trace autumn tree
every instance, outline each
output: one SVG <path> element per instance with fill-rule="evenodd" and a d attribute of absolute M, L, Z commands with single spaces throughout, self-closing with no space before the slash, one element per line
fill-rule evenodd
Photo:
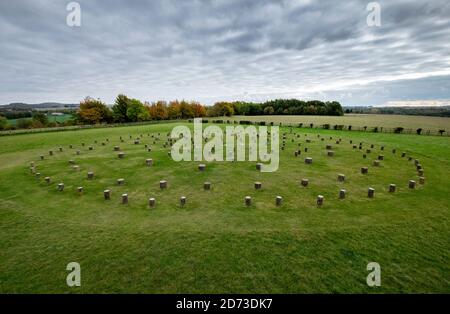
<path fill-rule="evenodd" d="M 210 110 L 209 113 L 210 116 L 232 116 L 234 113 L 234 107 L 232 103 L 226 102 L 216 102 Z"/>
<path fill-rule="evenodd" d="M 168 119 L 169 115 L 168 114 L 168 110 L 167 103 L 164 101 L 156 101 L 158 102 L 152 104 L 149 108 L 148 110 L 150 114 L 150 118 L 153 120 L 164 120 Z"/>
<path fill-rule="evenodd" d="M 192 102 L 191 104 L 194 116 L 195 117 L 205 117 L 207 112 L 206 113 L 206 108 L 204 106 L 197 102 Z"/>
<path fill-rule="evenodd" d="M 180 110 L 181 118 L 184 119 L 193 118 L 194 116 L 193 108 L 192 107 L 189 103 L 183 100 L 183 101 L 180 102 Z"/>
<path fill-rule="evenodd" d="M 94 99 L 90 97 L 86 97 L 83 101 L 80 102 L 80 106 L 77 114 L 80 122 L 88 124 L 95 124 L 105 122 L 109 122 L 111 119 L 111 112 L 109 108 L 105 104 L 99 100 Z"/>
<path fill-rule="evenodd" d="M 181 118 L 180 104 L 181 103 L 177 100 L 170 102 L 168 108 L 168 118 L 172 120 L 179 119 Z"/>

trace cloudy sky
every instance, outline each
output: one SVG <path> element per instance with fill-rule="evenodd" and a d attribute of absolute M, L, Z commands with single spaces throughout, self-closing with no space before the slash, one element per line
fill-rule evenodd
<path fill-rule="evenodd" d="M 81 10 L 81 27 L 69 27 L 66 22 L 68 1 L 56 0 L 1 0 L 0 5 L 0 104 L 15 102 L 35 103 L 49 101 L 76 103 L 88 95 L 112 104 L 118 92 L 147 101 L 179 99 L 196 100 L 209 104 L 219 100 L 239 100 L 258 101 L 276 98 L 288 98 L 338 100 L 344 105 L 450 104 L 450 0 L 422 1 L 390 0 L 378 1 L 381 7 L 381 27 L 367 26 L 367 1 L 243 0 L 196 1 L 192 0 L 122 0 L 78 0 Z"/>

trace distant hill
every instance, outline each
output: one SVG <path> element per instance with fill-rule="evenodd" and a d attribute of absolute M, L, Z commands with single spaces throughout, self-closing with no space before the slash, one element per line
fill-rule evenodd
<path fill-rule="evenodd" d="M 16 103 L 12 103 L 0 106 L 0 110 L 45 110 L 66 109 L 75 109 L 79 108 L 79 104 L 68 104 L 53 102 L 45 102 L 43 103 L 36 104 Z"/>

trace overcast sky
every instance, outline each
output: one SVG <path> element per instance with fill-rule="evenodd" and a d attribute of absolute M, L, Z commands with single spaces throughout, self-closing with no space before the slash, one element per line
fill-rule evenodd
<path fill-rule="evenodd" d="M 117 94 L 121 93 L 146 101 L 181 99 L 196 100 L 209 104 L 219 100 L 236 100 L 259 101 L 276 98 L 288 98 L 338 100 L 344 105 L 450 104 L 450 0 L 423 1 L 413 0 L 378 1 L 381 6 L 381 27 L 367 27 L 367 1 L 350 0 L 342 1 L 266 1 L 222 0 L 218 1 L 164 0 L 159 1 L 79 0 L 81 11 L 81 27 L 69 27 L 66 23 L 68 1 L 56 0 L 0 0 L 0 104 L 15 102 L 35 103 L 49 101 L 76 103 L 88 95 L 112 104 Z"/>

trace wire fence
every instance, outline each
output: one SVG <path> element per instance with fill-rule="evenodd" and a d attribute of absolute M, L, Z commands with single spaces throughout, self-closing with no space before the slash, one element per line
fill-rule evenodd
<path fill-rule="evenodd" d="M 394 128 L 384 127 L 373 127 L 361 126 L 341 125 L 320 124 L 304 123 L 279 123 L 263 121 L 235 120 L 212 120 L 213 123 L 226 123 L 230 124 L 253 125 L 264 125 L 268 126 L 273 125 L 284 127 L 291 127 L 309 129 L 338 130 L 336 131 L 354 131 L 372 133 L 381 133 L 404 134 L 418 135 L 435 136 L 450 136 L 450 131 L 444 130 L 433 129 L 413 128 L 408 128 L 398 127 Z"/>

